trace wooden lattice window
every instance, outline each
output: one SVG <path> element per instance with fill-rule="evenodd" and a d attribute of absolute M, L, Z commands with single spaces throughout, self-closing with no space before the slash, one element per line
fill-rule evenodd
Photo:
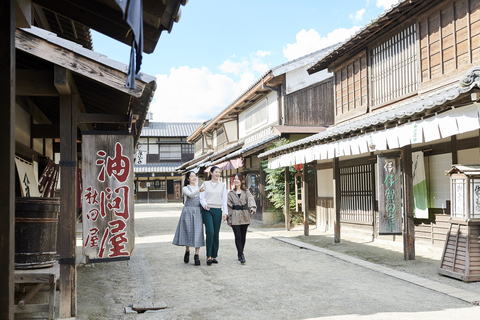
<path fill-rule="evenodd" d="M 337 121 L 340 120 L 358 115 L 366 112 L 368 104 L 367 70 L 366 52 L 362 51 L 342 66 L 335 70 L 335 89 L 336 109 L 335 116 Z"/>
<path fill-rule="evenodd" d="M 374 195 L 374 185 L 372 179 L 372 166 L 369 164 L 364 164 L 340 168 L 340 191 L 341 205 L 340 207 L 341 221 L 359 222 L 364 223 L 373 224 L 373 211 L 372 202 Z"/>
<path fill-rule="evenodd" d="M 371 62 L 372 104 L 373 107 L 398 98 L 415 91 L 418 89 L 417 72 L 416 32 L 416 25 L 415 24 L 406 28 L 375 48 L 371 52 Z"/>

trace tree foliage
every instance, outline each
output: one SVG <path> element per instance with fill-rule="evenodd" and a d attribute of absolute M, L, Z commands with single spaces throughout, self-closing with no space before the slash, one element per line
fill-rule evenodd
<path fill-rule="evenodd" d="M 266 174 L 265 185 L 265 194 L 275 209 L 284 209 L 285 205 L 285 168 L 281 167 L 276 169 L 268 169 L 268 160 L 266 160 L 261 162 L 262 168 Z M 289 182 L 290 184 L 290 208 L 292 211 L 295 210 L 295 200 L 294 187 L 295 171 L 294 166 L 290 166 L 289 170 L 290 176 Z M 272 148 L 276 148 L 284 145 L 290 143 L 287 139 L 283 138 L 273 145 Z"/>

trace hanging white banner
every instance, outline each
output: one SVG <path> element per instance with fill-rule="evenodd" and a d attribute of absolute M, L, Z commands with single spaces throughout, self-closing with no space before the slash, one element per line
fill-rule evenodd
<path fill-rule="evenodd" d="M 424 160 L 423 152 L 420 151 L 412 153 L 412 166 L 413 188 L 414 208 L 415 218 L 424 219 L 428 219 L 429 215 L 428 212 L 428 208 L 427 193 L 425 173 Z"/>

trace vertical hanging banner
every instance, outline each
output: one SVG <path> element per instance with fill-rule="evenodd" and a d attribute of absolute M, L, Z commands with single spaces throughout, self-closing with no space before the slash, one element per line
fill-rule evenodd
<path fill-rule="evenodd" d="M 415 218 L 425 219 L 429 219 L 428 208 L 427 195 L 427 191 L 425 173 L 424 158 L 423 153 L 424 152 L 421 151 L 412 153 L 412 168 L 413 188 L 414 210 Z"/>
<path fill-rule="evenodd" d="M 400 156 L 389 156 L 377 155 L 378 175 L 379 197 L 378 201 L 379 221 L 379 235 L 402 235 L 402 214 L 401 197 L 402 173 L 400 167 Z"/>
<path fill-rule="evenodd" d="M 134 150 L 132 135 L 84 135 L 82 145 L 82 175 L 83 185 L 82 196 L 83 218 L 83 252 L 90 260 L 128 260 L 134 248 L 133 174 Z"/>

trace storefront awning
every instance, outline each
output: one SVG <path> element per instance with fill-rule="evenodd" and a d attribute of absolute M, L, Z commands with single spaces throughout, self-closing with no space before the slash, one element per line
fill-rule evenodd
<path fill-rule="evenodd" d="M 476 130 L 480 128 L 480 103 L 472 103 L 471 105 L 450 110 L 436 116 L 422 120 L 409 122 L 405 124 L 384 130 L 371 132 L 351 138 L 345 139 L 323 144 L 318 144 L 311 147 L 274 156 L 269 155 L 269 162 L 268 167 L 272 169 L 319 160 L 331 159 L 337 157 L 355 155 L 376 151 L 382 151 L 399 148 L 412 144 L 426 143 L 445 138 L 458 134 Z"/>
<path fill-rule="evenodd" d="M 245 162 L 243 157 L 238 157 L 240 158 L 231 159 L 214 165 L 222 170 L 236 169 L 245 167 Z M 204 170 L 206 171 L 204 172 L 210 172 L 210 169 L 214 166 L 210 166 Z"/>

